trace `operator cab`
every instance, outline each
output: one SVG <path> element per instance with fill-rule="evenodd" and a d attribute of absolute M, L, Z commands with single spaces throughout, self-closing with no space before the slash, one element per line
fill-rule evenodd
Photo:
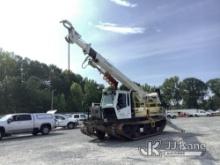
<path fill-rule="evenodd" d="M 125 119 L 130 119 L 131 117 L 131 96 L 130 98 L 131 93 L 130 91 L 116 90 L 104 90 L 102 95 L 101 104 L 101 110 L 103 114 L 103 118 L 108 121 L 110 120 Z"/>

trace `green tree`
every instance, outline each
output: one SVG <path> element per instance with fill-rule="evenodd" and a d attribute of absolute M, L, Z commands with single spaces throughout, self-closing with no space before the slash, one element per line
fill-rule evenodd
<path fill-rule="evenodd" d="M 72 111 L 79 112 L 83 111 L 82 106 L 83 102 L 82 104 L 83 98 L 83 92 L 81 87 L 80 84 L 74 82 L 74 84 L 73 82 L 70 89 L 71 93 L 71 94 L 69 98 L 68 99 L 67 111 L 71 112 Z"/>
<path fill-rule="evenodd" d="M 87 111 L 89 107 L 90 107 L 92 102 L 94 102 L 99 103 L 101 100 L 102 91 L 104 87 L 103 85 L 98 85 L 94 80 L 90 80 L 86 79 L 84 80 L 85 84 L 84 86 L 84 90 L 85 96 L 84 94 L 84 99 L 83 103 L 84 111 Z"/>
<path fill-rule="evenodd" d="M 209 89 L 211 92 L 211 97 L 210 95 L 208 101 L 207 99 L 206 109 L 211 109 L 215 110 L 220 108 L 220 79 L 218 78 L 214 79 L 212 79 L 207 82 L 207 85 Z"/>
<path fill-rule="evenodd" d="M 155 86 L 151 86 L 146 83 L 140 86 L 145 90 L 143 91 L 150 92 L 155 92 L 156 88 Z"/>
<path fill-rule="evenodd" d="M 12 58 L 14 57 L 12 53 L 6 52 L 1 52 L 0 57 L 0 80 L 3 80 L 7 74 L 8 78 L 10 76 L 16 76 L 16 63 L 15 59 Z"/>
<path fill-rule="evenodd" d="M 33 76 L 31 77 L 30 77 L 26 83 L 26 89 L 27 91 L 26 96 L 27 94 L 26 106 L 31 109 L 28 110 L 31 112 L 44 112 L 50 109 L 51 103 L 51 93 L 49 88 L 42 85 L 44 83 L 37 77 Z"/>
<path fill-rule="evenodd" d="M 182 98 L 180 94 L 180 82 L 178 77 L 177 76 L 173 76 L 175 77 L 172 77 L 168 79 L 166 79 L 162 85 L 161 90 L 162 90 L 162 94 L 164 102 L 170 107 L 179 108 L 180 106 L 180 102 Z"/>
<path fill-rule="evenodd" d="M 207 82 L 207 85 L 210 89 L 216 96 L 220 97 L 220 78 L 215 78 L 217 79 L 212 79 Z"/>
<path fill-rule="evenodd" d="M 65 112 L 66 104 L 65 97 L 63 93 L 62 94 L 56 97 L 55 102 L 55 106 L 59 111 L 64 112 Z"/>
<path fill-rule="evenodd" d="M 204 100 L 204 96 L 205 96 L 207 92 L 207 88 L 206 84 L 202 81 L 198 79 L 194 78 L 186 78 L 181 82 L 180 87 L 181 94 L 183 98 L 183 106 L 186 108 L 200 108 L 200 104 L 201 106 Z"/>
<path fill-rule="evenodd" d="M 129 91 L 129 89 L 123 84 L 121 84 L 119 88 L 120 90 L 124 90 Z"/>

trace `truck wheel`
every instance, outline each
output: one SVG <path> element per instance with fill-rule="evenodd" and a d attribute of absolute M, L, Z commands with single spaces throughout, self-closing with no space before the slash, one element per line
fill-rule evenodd
<path fill-rule="evenodd" d="M 0 141 L 2 139 L 3 135 L 3 131 L 1 129 L 0 131 Z"/>
<path fill-rule="evenodd" d="M 107 134 L 110 140 L 111 139 L 113 140 L 117 138 L 111 135 L 112 134 Z"/>
<path fill-rule="evenodd" d="M 38 132 L 32 132 L 32 135 L 37 136 L 38 134 Z"/>
<path fill-rule="evenodd" d="M 32 135 L 37 136 L 38 132 L 37 128 L 36 130 L 35 128 L 32 133 Z"/>
<path fill-rule="evenodd" d="M 97 135 L 98 139 L 103 140 L 105 137 L 105 132 L 104 132 L 97 130 L 96 131 L 96 137 Z"/>
<path fill-rule="evenodd" d="M 48 125 L 44 125 L 41 127 L 41 131 L 42 135 L 48 135 L 50 131 L 50 127 Z"/>
<path fill-rule="evenodd" d="M 73 123 L 68 123 L 67 128 L 69 129 L 73 129 L 75 126 L 75 124 Z"/>

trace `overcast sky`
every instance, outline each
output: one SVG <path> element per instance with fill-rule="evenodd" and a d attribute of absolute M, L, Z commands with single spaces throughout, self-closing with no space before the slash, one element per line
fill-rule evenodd
<path fill-rule="evenodd" d="M 183 79 L 187 77 L 196 77 L 206 81 L 212 78 L 220 77 L 220 0 L 126 0 L 39 0 L 0 0 L 0 47 L 8 51 L 12 51 L 21 56 L 49 64 L 54 64 L 63 69 L 67 69 L 67 45 L 64 39 L 66 31 L 60 23 L 58 22 L 63 19 L 67 19 L 71 21 L 84 40 L 92 44 L 92 47 L 100 53 L 132 80 L 141 83 L 147 83 L 153 85 L 160 85 L 167 78 L 176 75 Z M 101 77 L 93 68 L 81 69 L 81 64 L 83 61 L 84 55 L 76 45 L 71 47 L 71 70 L 76 73 L 86 76 L 99 82 L 103 82 Z"/>

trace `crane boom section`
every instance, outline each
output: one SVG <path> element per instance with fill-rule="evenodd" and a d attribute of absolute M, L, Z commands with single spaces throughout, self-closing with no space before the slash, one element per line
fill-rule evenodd
<path fill-rule="evenodd" d="M 70 22 L 66 20 L 60 22 L 67 28 L 69 33 L 68 34 L 65 38 L 68 43 L 76 44 L 80 47 L 81 47 L 84 53 L 84 54 L 88 54 L 96 64 L 97 65 L 103 70 L 104 70 L 113 77 L 119 81 L 131 90 L 136 91 L 140 100 L 142 100 L 147 97 L 147 93 L 135 83 L 128 78 L 116 68 L 111 64 L 100 54 L 93 49 L 89 44 L 82 40 L 80 35 L 74 28 Z"/>

